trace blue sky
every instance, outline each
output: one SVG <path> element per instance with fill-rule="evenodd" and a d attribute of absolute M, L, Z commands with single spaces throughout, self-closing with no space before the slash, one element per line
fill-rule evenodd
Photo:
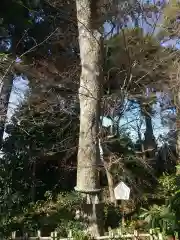
<path fill-rule="evenodd" d="M 120 123 L 120 129 L 122 129 L 129 133 L 130 133 L 131 138 L 135 141 L 138 139 L 138 128 L 142 129 L 141 130 L 141 135 L 142 139 L 144 137 L 145 127 L 145 123 L 143 118 L 141 117 L 139 109 L 135 109 L 128 112 L 125 112 L 124 116 L 121 118 Z M 159 141 L 159 136 L 164 134 L 168 133 L 169 129 L 168 127 L 164 126 L 163 125 L 161 121 L 161 109 L 159 105 L 159 103 L 157 103 L 154 107 L 154 108 L 156 111 L 155 117 L 152 118 L 152 119 L 154 134 L 159 144 L 163 144 Z M 104 118 L 103 125 L 108 126 L 112 125 L 111 124 L 111 120 Z"/>
<path fill-rule="evenodd" d="M 28 90 L 28 80 L 21 77 L 17 77 L 14 79 L 13 86 L 13 87 L 10 97 L 8 111 L 8 118 L 10 119 L 15 109 L 19 104 L 20 103 L 23 101 L 25 92 Z"/>

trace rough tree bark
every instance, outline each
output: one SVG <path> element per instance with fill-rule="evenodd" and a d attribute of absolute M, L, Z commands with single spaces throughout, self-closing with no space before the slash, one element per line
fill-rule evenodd
<path fill-rule="evenodd" d="M 92 235 L 97 236 L 103 234 L 102 227 L 102 210 L 100 202 L 100 190 L 98 174 L 98 163 L 100 160 L 99 141 L 98 137 L 99 133 L 100 111 L 100 107 L 102 76 L 102 36 L 99 30 L 101 28 L 98 24 L 98 6 L 97 8 L 98 1 L 92 0 L 76 0 L 77 16 L 79 35 L 79 40 L 81 64 L 81 72 L 79 93 L 80 107 L 80 125 L 79 146 L 78 155 L 77 178 L 77 185 L 75 189 L 85 195 L 87 200 L 87 204 L 85 204 L 84 210 L 88 216 L 88 232 Z"/>
<path fill-rule="evenodd" d="M 109 168 L 108 169 L 108 165 L 107 168 L 105 163 L 105 169 L 107 178 L 109 191 L 110 201 L 112 203 L 116 206 L 117 206 L 117 201 L 115 197 L 114 190 L 115 185 L 114 187 L 114 185 L 113 176 Z"/>
<path fill-rule="evenodd" d="M 107 179 L 109 191 L 109 201 L 114 204 L 117 205 L 117 202 L 115 198 L 114 189 L 114 183 L 113 176 L 111 172 L 111 166 L 112 168 L 111 160 L 111 156 L 112 152 L 107 148 L 106 144 L 107 143 L 103 144 L 105 139 L 107 139 L 110 135 L 110 137 L 115 135 L 113 130 L 112 129 L 112 125 L 108 127 L 105 127 L 101 126 L 100 141 L 100 146 L 102 150 L 101 161 L 104 167 Z"/>

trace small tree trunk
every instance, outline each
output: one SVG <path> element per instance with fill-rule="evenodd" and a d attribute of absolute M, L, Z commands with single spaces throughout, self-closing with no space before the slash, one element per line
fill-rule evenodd
<path fill-rule="evenodd" d="M 151 161 L 152 160 L 155 158 L 156 147 L 156 143 L 153 131 L 152 123 L 151 112 L 152 110 L 150 105 L 148 104 L 144 106 L 142 111 L 145 118 L 146 129 L 145 133 L 144 148 L 145 148 L 144 150 L 148 153 L 148 157 Z"/>
<path fill-rule="evenodd" d="M 33 161 L 32 166 L 32 179 L 31 194 L 31 199 L 34 204 L 36 197 L 36 163 L 37 162 Z"/>
<path fill-rule="evenodd" d="M 176 97 L 175 95 L 176 101 L 176 132 L 177 136 L 176 145 L 177 159 L 176 166 L 178 166 L 176 170 L 176 175 L 180 175 L 180 167 L 179 169 L 180 163 L 180 90 L 179 88 L 177 92 L 176 93 Z M 180 217 L 177 210 L 176 217 L 176 218 L 177 225 L 180 219 Z M 180 239 L 180 231 L 178 231 L 178 239 Z"/>
<path fill-rule="evenodd" d="M 114 192 L 114 186 L 113 177 L 111 173 L 107 167 L 105 167 L 106 174 L 107 178 L 109 191 L 110 201 L 112 203 L 116 206 L 117 206 L 117 203 Z"/>
<path fill-rule="evenodd" d="M 98 8 L 97 5 L 98 1 L 88 0 L 76 0 L 79 40 L 81 64 L 82 68 L 81 73 L 79 93 L 80 107 L 80 127 L 79 144 L 78 155 L 77 178 L 77 183 L 76 190 L 86 194 L 87 202 L 84 207 L 84 211 L 88 216 L 88 232 L 94 236 L 102 235 L 102 210 L 100 206 L 100 190 L 98 174 L 98 162 L 100 162 L 99 137 L 100 107 L 102 79 L 102 37 L 99 31 L 99 26 L 97 26 L 97 12 Z"/>

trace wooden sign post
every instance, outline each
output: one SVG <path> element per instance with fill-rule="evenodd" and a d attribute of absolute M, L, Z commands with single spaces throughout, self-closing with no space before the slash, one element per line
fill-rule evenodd
<path fill-rule="evenodd" d="M 114 193 L 116 200 L 121 200 L 122 217 L 122 228 L 124 225 L 124 201 L 129 200 L 130 194 L 130 189 L 125 183 L 121 181 L 114 189 Z"/>

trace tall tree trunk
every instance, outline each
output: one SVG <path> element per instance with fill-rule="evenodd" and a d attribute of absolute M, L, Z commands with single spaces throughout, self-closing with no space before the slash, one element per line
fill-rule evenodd
<path fill-rule="evenodd" d="M 100 106 L 102 82 L 102 36 L 99 31 L 99 26 L 97 25 L 98 15 L 98 9 L 97 5 L 98 1 L 88 0 L 76 0 L 79 40 L 81 64 L 82 69 L 81 73 L 79 93 L 80 107 L 80 127 L 79 144 L 78 155 L 77 178 L 77 183 L 76 190 L 85 194 L 88 203 L 84 205 L 84 210 L 88 216 L 88 222 L 89 226 L 88 231 L 91 235 L 97 236 L 102 234 L 102 210 L 100 202 L 100 190 L 98 174 L 98 162 L 100 161 L 99 138 Z"/>
<path fill-rule="evenodd" d="M 177 139 L 176 144 L 177 160 L 177 165 L 180 165 L 180 90 L 178 93 L 177 91 L 176 104 L 176 129 Z M 180 169 L 178 168 L 177 167 L 176 174 L 179 175 L 180 173 Z"/>
<path fill-rule="evenodd" d="M 6 75 L 2 80 L 2 85 L 0 95 L 0 149 L 2 146 L 3 138 L 5 127 L 7 116 L 8 106 L 11 92 L 13 83 L 13 77 L 10 75 Z"/>

